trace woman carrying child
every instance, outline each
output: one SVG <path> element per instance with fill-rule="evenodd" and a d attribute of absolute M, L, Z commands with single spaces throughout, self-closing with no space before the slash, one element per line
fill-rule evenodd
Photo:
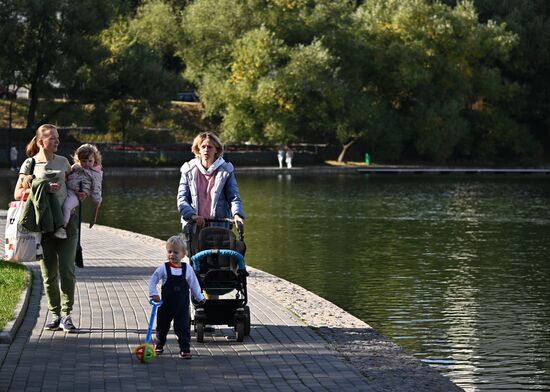
<path fill-rule="evenodd" d="M 63 239 L 67 238 L 66 228 L 72 212 L 79 204 L 79 199 L 76 192 L 82 192 L 91 197 L 96 206 L 96 211 L 95 216 L 90 224 L 90 228 L 94 224 L 102 199 L 102 181 L 103 175 L 101 163 L 101 154 L 95 145 L 89 144 L 82 144 L 75 152 L 73 157 L 74 163 L 68 176 L 67 185 L 67 197 L 63 204 L 63 210 L 64 226 L 59 228 L 54 233 L 54 237 Z"/>
<path fill-rule="evenodd" d="M 69 332 L 76 330 L 71 318 L 71 312 L 74 304 L 75 282 L 75 259 L 77 244 L 77 218 L 74 214 L 70 219 L 67 228 L 67 239 L 61 240 L 53 236 L 53 230 L 42 234 L 43 258 L 40 263 L 44 287 L 48 301 L 48 308 L 52 315 L 51 321 L 44 328 L 51 330 L 63 329 Z M 71 169 L 69 162 L 66 158 L 56 154 L 59 144 L 59 136 L 56 126 L 49 124 L 44 124 L 37 129 L 35 135 L 26 148 L 26 153 L 29 158 L 23 162 L 15 189 L 14 196 L 16 200 L 26 200 L 31 191 L 30 184 L 33 178 L 37 181 L 34 186 L 43 181 L 46 182 L 44 190 L 54 195 L 57 203 L 61 206 L 67 196 L 66 178 Z M 77 192 L 77 196 L 81 201 L 86 198 L 86 194 Z M 34 170 L 30 171 L 34 161 Z"/>

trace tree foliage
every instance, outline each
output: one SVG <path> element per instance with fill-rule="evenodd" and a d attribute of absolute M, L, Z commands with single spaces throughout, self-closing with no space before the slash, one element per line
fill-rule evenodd
<path fill-rule="evenodd" d="M 30 104 L 27 120 L 28 127 L 35 125 L 35 113 L 39 97 L 46 96 L 53 90 L 61 90 L 68 93 L 77 91 L 86 80 L 89 69 L 94 67 L 98 59 L 97 34 L 108 25 L 113 15 L 119 12 L 121 5 L 118 1 L 96 0 L 69 1 L 51 0 L 36 1 L 22 0 L 3 0 L 0 13 L 2 25 L 0 38 L 3 42 L 0 57 L 6 59 L 0 64 L 2 68 L 0 72 L 3 81 L 28 87 L 30 91 Z"/>
<path fill-rule="evenodd" d="M 155 105 L 168 102 L 176 93 L 183 82 L 180 74 L 183 68 L 180 58 L 174 54 L 178 35 L 174 27 L 179 25 L 177 15 L 171 5 L 160 0 L 147 1 L 135 9 L 128 1 L 69 1 L 49 0 L 37 2 L 22 0 L 8 0 L 0 12 L 2 25 L 0 38 L 10 44 L 2 47 L 0 67 L 1 81 L 29 87 L 31 102 L 26 126 L 31 127 L 37 122 L 34 117 L 39 98 L 62 95 L 72 101 L 95 103 L 98 126 L 125 131 L 132 124 L 139 124 L 139 112 L 122 114 L 120 110 L 131 110 L 127 100 L 143 101 Z M 128 121 L 113 121 L 117 118 Z"/>
<path fill-rule="evenodd" d="M 311 141 L 332 140 L 338 112 L 343 103 L 337 58 L 327 46 L 331 26 L 336 27 L 352 8 L 350 5 L 332 1 L 219 1 L 207 0 L 194 2 L 185 11 L 183 28 L 185 37 L 181 53 L 187 63 L 186 76 L 199 86 L 201 99 L 205 104 L 207 113 L 221 115 L 223 119 L 222 127 L 225 137 L 231 140 L 244 140 L 281 143 L 298 140 Z"/>
<path fill-rule="evenodd" d="M 99 35 L 102 47 L 106 49 L 106 53 L 94 80 L 101 80 L 100 86 L 110 97 L 118 99 L 146 99 L 152 102 L 159 102 L 173 97 L 177 91 L 178 85 L 178 74 L 168 67 L 173 66 L 174 61 L 164 62 L 171 55 L 176 39 L 176 35 L 170 27 L 177 24 L 175 16 L 170 6 L 159 0 L 154 0 L 140 7 L 132 18 L 120 17 Z"/>
<path fill-rule="evenodd" d="M 515 32 L 519 38 L 519 44 L 512 53 L 510 59 L 502 64 L 503 75 L 512 80 L 516 81 L 521 87 L 521 95 L 507 108 L 512 109 L 513 119 L 534 135 L 537 140 L 541 141 L 546 149 L 546 153 L 550 153 L 550 2 L 543 0 L 517 0 L 513 1 L 475 0 L 476 5 L 483 20 L 493 20 L 505 22 L 509 30 Z"/>
<path fill-rule="evenodd" d="M 95 70 L 96 74 L 93 79 L 97 95 L 101 97 L 98 101 L 107 103 L 105 110 L 106 116 L 106 127 L 110 132 L 122 131 L 123 137 L 141 131 L 141 118 L 147 110 L 145 102 L 154 106 L 171 100 L 176 94 L 183 82 L 179 74 L 182 68 L 180 61 L 174 56 L 177 34 L 173 28 L 178 22 L 171 6 L 161 0 L 152 0 L 139 7 L 131 18 L 120 17 L 99 35 L 102 47 L 106 49 L 106 53 L 100 66 Z"/>
<path fill-rule="evenodd" d="M 339 141 L 344 147 L 361 138 L 384 151 L 386 156 L 398 158 L 405 150 L 415 156 L 441 161 L 481 153 L 480 143 L 504 144 L 514 141 L 504 137 L 497 143 L 490 135 L 500 132 L 498 127 L 514 125 L 514 133 L 536 150 L 536 146 L 522 128 L 510 120 L 506 109 L 517 97 L 518 85 L 503 78 L 499 65 L 507 61 L 517 42 L 517 36 L 507 30 L 505 24 L 492 21 L 481 23 L 473 3 L 467 0 L 450 7 L 438 1 L 414 0 L 372 0 L 356 6 L 349 2 L 298 0 L 258 0 L 226 1 L 198 0 L 186 8 L 183 20 L 184 40 L 180 42 L 181 53 L 187 64 L 185 75 L 199 87 L 208 115 L 221 115 L 223 135 L 232 140 L 283 142 L 296 140 L 309 141 Z M 519 158 L 522 151 L 508 146 Z"/>
<path fill-rule="evenodd" d="M 495 117 L 506 116 L 502 111 L 498 112 L 498 104 L 514 93 L 515 86 L 506 82 L 501 76 L 497 64 L 505 60 L 516 42 L 516 37 L 505 29 L 504 25 L 491 22 L 479 23 L 476 11 L 471 2 L 462 2 L 453 8 L 437 2 L 429 3 L 421 0 L 389 1 L 374 0 L 364 3 L 356 12 L 358 37 L 365 40 L 374 58 L 366 60 L 374 63 L 373 74 L 367 75 L 364 81 L 369 91 L 375 91 L 377 98 L 389 105 L 391 116 L 395 118 L 398 129 L 389 129 L 380 135 L 382 139 L 390 132 L 396 132 L 400 135 L 391 139 L 405 142 L 403 146 L 413 147 L 418 155 L 441 161 L 448 159 L 455 154 L 468 155 L 480 137 L 471 134 L 476 132 L 475 116 L 466 115 L 472 110 L 480 111 L 484 116 Z"/>
<path fill-rule="evenodd" d="M 219 120 L 225 140 L 267 143 L 313 142 L 340 143 L 344 153 L 354 143 L 385 159 L 422 159 L 437 161 L 478 159 L 495 162 L 504 157 L 515 162 L 532 163 L 541 157 L 541 145 L 550 146 L 550 48 L 550 6 L 543 0 L 375 0 L 352 2 L 328 0 L 150 0 L 136 2 L 118 1 L 0 0 L 0 83 L 30 86 L 32 98 L 27 122 L 32 126 L 38 98 L 54 92 L 76 100 L 95 103 L 97 123 L 113 132 L 140 132 L 140 116 L 170 101 L 178 89 L 192 85 L 198 89 L 205 115 Z"/>

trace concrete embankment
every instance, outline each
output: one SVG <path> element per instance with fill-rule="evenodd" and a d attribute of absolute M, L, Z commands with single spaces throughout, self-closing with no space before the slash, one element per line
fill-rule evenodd
<path fill-rule="evenodd" d="M 393 165 L 350 165 L 337 166 L 329 165 L 317 165 L 297 166 L 290 168 L 280 168 L 273 166 L 236 166 L 235 170 L 238 175 L 293 175 L 297 176 L 304 175 L 360 174 L 367 175 L 550 175 L 550 168 L 490 168 L 456 167 L 401 166 Z M 106 166 L 104 170 L 106 176 L 179 176 L 179 167 L 175 166 L 171 167 L 112 167 Z M 0 178 L 16 178 L 18 174 L 5 168 L 0 168 Z"/>

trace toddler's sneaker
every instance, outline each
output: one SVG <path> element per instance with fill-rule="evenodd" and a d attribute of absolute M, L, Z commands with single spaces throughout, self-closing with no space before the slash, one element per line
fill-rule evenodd
<path fill-rule="evenodd" d="M 192 354 L 190 352 L 184 351 L 180 351 L 180 353 L 179 357 L 182 359 L 190 359 L 192 358 Z"/>
<path fill-rule="evenodd" d="M 53 233 L 54 237 L 55 237 L 59 239 L 67 239 L 67 235 L 66 230 L 64 227 L 60 227 Z"/>
<path fill-rule="evenodd" d="M 65 332 L 72 332 L 76 331 L 76 328 L 73 323 L 70 315 L 68 315 L 61 319 L 61 326 Z"/>
<path fill-rule="evenodd" d="M 46 324 L 45 327 L 46 330 L 50 330 L 55 331 L 60 329 L 61 317 L 61 316 L 54 315 L 49 323 Z"/>
<path fill-rule="evenodd" d="M 155 345 L 154 349 L 156 354 L 162 354 L 164 351 L 163 344 L 157 342 Z"/>

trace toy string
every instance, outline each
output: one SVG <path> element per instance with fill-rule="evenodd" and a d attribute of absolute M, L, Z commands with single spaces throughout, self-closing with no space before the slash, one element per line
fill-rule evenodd
<path fill-rule="evenodd" d="M 153 301 L 153 299 L 150 299 L 149 303 L 152 305 L 152 309 L 147 332 L 146 339 L 146 343 L 149 343 L 151 338 L 153 324 L 157 309 L 162 303 L 163 301 L 161 300 L 158 302 Z"/>

